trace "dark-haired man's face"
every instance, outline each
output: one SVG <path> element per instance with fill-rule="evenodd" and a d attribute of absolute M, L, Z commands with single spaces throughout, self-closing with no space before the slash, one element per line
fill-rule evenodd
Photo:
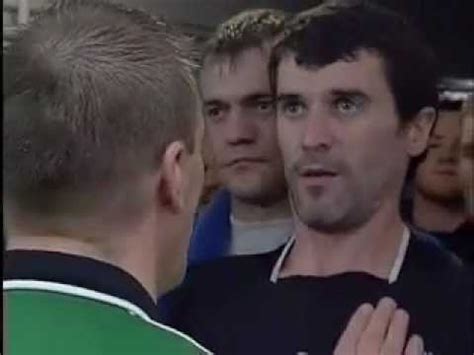
<path fill-rule="evenodd" d="M 243 51 L 233 60 L 228 57 L 211 58 L 207 60 L 201 73 L 200 82 L 204 105 L 204 113 L 208 137 L 222 183 L 236 198 L 249 202 L 265 204 L 280 199 L 286 195 L 286 187 L 280 153 L 277 145 L 275 114 L 270 90 L 267 67 L 269 55 L 265 49 L 252 48 Z"/>
<path fill-rule="evenodd" d="M 297 66 L 293 55 L 284 56 L 278 68 L 277 93 L 278 97 L 277 116 L 279 141 L 285 165 L 285 169 L 294 208 L 301 222 L 313 229 L 328 232 L 346 231 L 357 227 L 367 221 L 383 205 L 396 210 L 397 204 L 409 157 L 406 145 L 406 135 L 400 127 L 393 96 L 386 80 L 381 59 L 377 55 L 362 51 L 353 62 L 338 61 L 320 68 Z"/>
<path fill-rule="evenodd" d="M 460 111 L 440 111 L 438 119 L 432 135 L 429 142 L 426 158 L 417 168 L 415 179 L 415 186 L 417 191 L 428 199 L 442 203 L 462 203 L 462 188 L 458 173 L 459 155 L 459 147 L 461 135 L 461 115 Z"/>

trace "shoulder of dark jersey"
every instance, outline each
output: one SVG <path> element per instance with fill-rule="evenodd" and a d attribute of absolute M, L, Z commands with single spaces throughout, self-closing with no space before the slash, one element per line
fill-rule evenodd
<path fill-rule="evenodd" d="M 198 282 L 202 279 L 215 279 L 217 280 L 222 278 L 227 279 L 231 277 L 239 278 L 270 278 L 271 271 L 278 257 L 281 253 L 283 247 L 281 247 L 276 250 L 271 252 L 261 254 L 253 255 L 224 256 L 217 259 L 194 266 L 191 266 L 188 270 L 185 282 L 193 283 Z"/>
<path fill-rule="evenodd" d="M 473 287 L 473 273 L 459 258 L 449 251 L 433 236 L 428 233 L 412 230 L 410 245 L 400 278 L 402 282 L 398 283 L 409 289 L 413 298 L 413 291 L 419 299 L 420 296 L 427 305 L 438 305 L 436 312 L 440 314 L 447 327 L 451 329 L 457 329 L 461 334 L 459 342 L 461 343 L 472 334 L 472 319 L 474 315 L 472 307 Z M 467 329 L 471 329 L 468 334 L 464 333 Z M 461 352 L 466 354 L 473 352 Z"/>
<path fill-rule="evenodd" d="M 468 278 L 469 276 L 467 267 L 462 262 L 459 258 L 449 251 L 432 235 L 416 230 L 411 230 L 411 236 L 410 245 L 407 252 L 406 260 L 404 264 L 405 271 L 410 271 L 418 273 L 426 273 L 431 275 L 431 277 L 436 277 L 440 282 L 444 279 L 454 281 L 460 278 Z"/>
<path fill-rule="evenodd" d="M 250 285 L 263 284 L 270 279 L 271 270 L 281 252 L 283 246 L 275 251 L 263 254 L 256 255 L 236 256 L 225 256 L 196 265 L 192 265 L 188 267 L 185 278 L 181 284 L 175 289 L 163 297 L 159 302 L 160 316 L 160 320 L 170 325 L 181 326 L 180 320 L 183 315 L 183 309 L 187 309 L 194 302 L 198 302 L 204 300 L 209 301 L 224 294 L 240 292 L 242 287 L 250 287 Z"/>

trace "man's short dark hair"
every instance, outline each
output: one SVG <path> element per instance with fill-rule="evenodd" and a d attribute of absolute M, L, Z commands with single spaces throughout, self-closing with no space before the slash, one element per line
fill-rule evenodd
<path fill-rule="evenodd" d="M 191 153 L 194 147 L 197 105 L 196 90 L 192 72 L 195 66 L 189 59 L 192 49 L 188 40 L 178 34 L 165 23 L 137 10 L 128 9 L 119 5 L 96 0 L 57 1 L 39 15 L 13 42 L 4 55 L 4 98 L 3 189 L 6 200 L 17 209 L 38 214 L 57 213 L 75 208 L 85 201 L 112 193 L 109 187 L 128 182 L 130 178 L 159 167 L 163 153 L 169 143 L 176 140 L 183 141 Z"/>
<path fill-rule="evenodd" d="M 288 24 L 283 38 L 274 51 L 270 67 L 270 78 L 273 90 L 275 90 L 277 70 L 281 57 L 289 53 L 294 55 L 298 65 L 319 68 L 340 60 L 349 61 L 355 60 L 360 50 L 373 51 L 382 58 L 388 83 L 391 89 L 402 124 L 410 119 L 424 107 L 437 107 L 437 64 L 434 54 L 415 29 L 401 16 L 391 11 L 365 1 L 331 1 L 299 14 Z"/>
<path fill-rule="evenodd" d="M 283 31 L 287 15 L 284 11 L 273 9 L 251 9 L 240 12 L 218 26 L 215 32 L 205 45 L 204 50 L 204 58 L 211 56 L 228 56 L 233 57 L 247 49 L 257 47 L 263 47 L 265 43 L 272 40 Z"/>

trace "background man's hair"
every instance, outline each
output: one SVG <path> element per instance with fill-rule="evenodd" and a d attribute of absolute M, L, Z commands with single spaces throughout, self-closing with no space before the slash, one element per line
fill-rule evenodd
<path fill-rule="evenodd" d="M 64 0 L 55 2 L 18 35 L 4 55 L 4 114 L 3 191 L 7 203 L 22 211 L 30 211 L 38 214 L 57 213 L 78 207 L 85 200 L 110 194 L 107 187 L 125 183 L 130 177 L 159 167 L 162 155 L 168 144 L 176 140 L 184 141 L 189 151 L 193 150 L 197 107 L 195 83 L 192 75 L 195 65 L 188 59 L 193 51 L 188 40 L 178 34 L 165 23 L 137 10 L 128 9 L 119 5 L 96 0 Z"/>
<path fill-rule="evenodd" d="M 298 65 L 318 68 L 340 60 L 349 61 L 356 60 L 359 50 L 370 50 L 381 56 L 385 67 L 385 74 L 395 100 L 396 107 L 402 123 L 410 120 L 422 108 L 426 106 L 437 107 L 437 62 L 432 51 L 413 27 L 402 16 L 366 1 L 352 1 L 330 1 L 299 14 L 287 25 L 283 38 L 277 46 L 272 57 L 270 67 L 270 78 L 273 90 L 275 90 L 277 70 L 281 58 L 289 53 L 294 55 Z"/>
<path fill-rule="evenodd" d="M 251 9 L 240 12 L 218 26 L 213 35 L 204 46 L 204 58 L 211 56 L 227 56 L 234 57 L 244 50 L 255 47 L 263 47 L 265 43 L 275 38 L 278 34 L 282 33 L 287 18 L 287 14 L 281 10 L 271 9 Z"/>
<path fill-rule="evenodd" d="M 461 111 L 463 105 L 463 101 L 461 100 L 460 100 L 443 99 L 439 101 L 439 105 L 438 107 L 440 111 L 453 111 L 458 112 L 456 111 Z"/>

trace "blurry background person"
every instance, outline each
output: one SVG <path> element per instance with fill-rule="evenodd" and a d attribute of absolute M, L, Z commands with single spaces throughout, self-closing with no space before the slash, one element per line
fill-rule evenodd
<path fill-rule="evenodd" d="M 459 168 L 460 161 L 461 137 L 470 132 L 463 132 L 462 123 L 463 112 L 462 108 L 466 95 L 459 91 L 470 81 L 451 80 L 442 82 L 441 87 L 438 117 L 431 135 L 426 155 L 416 168 L 413 183 L 413 204 L 410 218 L 414 226 L 436 237 L 444 245 L 467 262 L 474 263 L 474 231 L 471 225 L 467 223 L 466 203 Z"/>

